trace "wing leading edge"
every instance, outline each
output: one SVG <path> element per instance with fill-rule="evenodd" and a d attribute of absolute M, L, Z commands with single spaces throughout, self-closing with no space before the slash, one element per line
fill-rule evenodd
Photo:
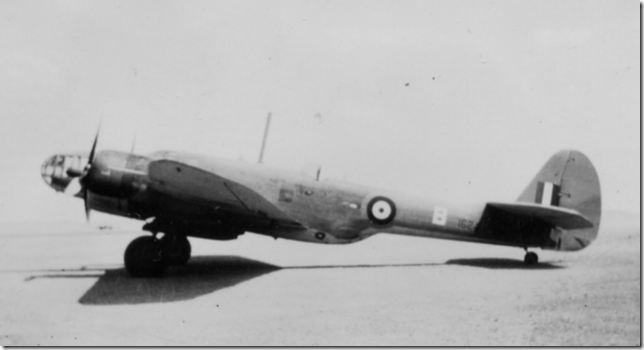
<path fill-rule="evenodd" d="M 299 224 L 293 220 L 263 197 L 245 186 L 210 172 L 179 162 L 168 160 L 161 160 L 150 163 L 149 174 L 154 189 L 160 192 L 168 194 L 174 197 L 196 202 L 209 207 L 223 206 L 238 212 L 246 212 L 276 220 L 286 223 Z"/>

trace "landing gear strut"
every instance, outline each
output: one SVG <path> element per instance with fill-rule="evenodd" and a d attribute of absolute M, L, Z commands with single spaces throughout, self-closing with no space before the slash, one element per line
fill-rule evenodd
<path fill-rule="evenodd" d="M 525 264 L 528 265 L 534 265 L 538 263 L 538 256 L 536 253 L 532 252 L 526 252 L 526 254 L 524 260 Z"/>
<path fill-rule="evenodd" d="M 132 276 L 139 277 L 158 277 L 162 276 L 168 266 L 185 264 L 190 259 L 191 247 L 189 242 L 186 236 L 174 235 L 164 235 L 164 238 L 158 239 L 154 236 L 146 236 L 138 237 L 129 244 L 125 252 L 124 257 L 125 266 L 127 270 Z"/>

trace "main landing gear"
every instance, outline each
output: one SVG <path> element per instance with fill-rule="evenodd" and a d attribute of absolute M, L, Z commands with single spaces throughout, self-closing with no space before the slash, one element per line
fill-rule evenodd
<path fill-rule="evenodd" d="M 533 252 L 528 252 L 526 249 L 526 254 L 524 258 L 524 263 L 529 266 L 532 265 L 536 265 L 538 262 L 538 256 L 537 254 Z"/>
<path fill-rule="evenodd" d="M 139 277 L 157 277 L 162 276 L 168 266 L 181 265 L 187 263 L 190 258 L 191 252 L 191 246 L 186 236 L 165 234 L 160 240 L 154 236 L 142 236 L 137 238 L 130 243 L 127 248 L 124 255 L 124 260 L 126 269 L 132 276 Z"/>

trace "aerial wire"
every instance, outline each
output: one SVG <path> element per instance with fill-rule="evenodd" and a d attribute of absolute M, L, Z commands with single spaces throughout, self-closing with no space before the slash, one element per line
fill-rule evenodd
<path fill-rule="evenodd" d="M 269 111 L 267 118 L 263 140 L 258 163 L 262 164 L 263 162 L 263 157 L 267 138 L 270 125 L 271 118 L 271 114 Z"/>

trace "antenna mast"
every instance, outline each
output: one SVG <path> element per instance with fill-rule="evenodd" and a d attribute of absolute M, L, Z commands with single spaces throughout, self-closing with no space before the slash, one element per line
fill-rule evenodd
<path fill-rule="evenodd" d="M 266 142 L 270 125 L 271 117 L 271 113 L 269 113 L 267 119 L 262 145 L 259 159 L 258 163 L 263 163 L 263 158 Z"/>

